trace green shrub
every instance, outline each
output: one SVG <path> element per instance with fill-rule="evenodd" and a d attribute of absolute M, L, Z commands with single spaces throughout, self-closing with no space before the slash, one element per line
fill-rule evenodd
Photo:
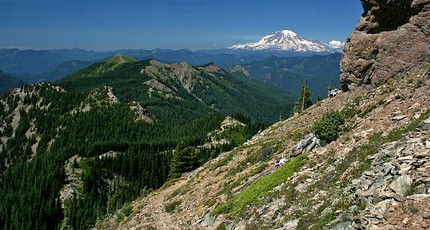
<path fill-rule="evenodd" d="M 344 122 L 344 119 L 340 112 L 330 112 L 325 114 L 324 114 L 322 118 L 314 124 L 313 129 L 312 129 L 317 138 L 319 138 L 322 142 L 322 144 L 327 144 L 337 139 L 339 135 L 339 133 Z"/>
<path fill-rule="evenodd" d="M 124 215 L 128 217 L 129 216 L 132 214 L 133 208 L 130 203 L 128 203 L 123 206 L 122 211 L 124 214 Z"/>
<path fill-rule="evenodd" d="M 165 212 L 169 213 L 173 213 L 182 202 L 183 201 L 177 201 L 173 202 L 169 204 L 167 204 L 164 206 Z"/>

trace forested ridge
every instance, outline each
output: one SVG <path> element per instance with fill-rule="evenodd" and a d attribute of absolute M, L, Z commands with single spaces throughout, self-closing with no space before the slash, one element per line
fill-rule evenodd
<path fill-rule="evenodd" d="M 105 61 L 94 64 L 87 68 L 61 79 L 58 84 L 68 91 L 81 92 L 103 86 L 111 86 L 115 94 L 121 102 L 137 101 L 155 115 L 158 121 L 168 123 L 200 117 L 214 111 L 224 114 L 232 114 L 238 112 L 249 115 L 253 118 L 268 123 L 272 123 L 278 120 L 280 115 L 284 117 L 289 115 L 295 97 L 290 94 L 275 87 L 267 85 L 241 75 L 232 75 L 220 68 L 211 64 L 195 67 L 185 63 L 164 64 L 154 60 L 135 61 L 123 55 L 122 61 L 118 61 L 119 54 Z"/>
<path fill-rule="evenodd" d="M 174 89 L 179 99 L 166 97 L 160 92 L 149 98 L 147 93 L 138 90 L 148 90 L 139 82 L 140 88 L 132 89 L 135 84 L 131 75 L 121 75 L 123 79 L 100 79 L 98 74 L 97 83 L 89 87 L 86 81 L 73 80 L 74 90 L 71 83 L 62 85 L 69 90 L 50 84 L 36 84 L 16 89 L 4 95 L 0 101 L 0 114 L 2 122 L 0 126 L 0 198 L 0 228 L 5 229 L 87 229 L 94 225 L 97 219 L 122 207 L 139 196 L 159 187 L 165 182 L 195 168 L 224 151 L 229 150 L 248 139 L 265 125 L 257 121 L 261 113 L 245 113 L 250 109 L 233 100 L 241 95 L 240 89 L 235 93 L 220 90 L 218 96 L 212 88 L 244 88 L 249 82 L 225 74 L 224 84 L 214 80 L 209 87 L 198 89 L 205 86 L 195 86 L 196 92 L 206 89 L 210 97 L 222 96 L 236 103 L 237 111 L 232 107 L 225 109 L 221 105 L 205 107 L 191 94 L 171 82 L 164 84 Z M 222 131 L 217 131 L 227 115 L 231 115 L 243 125 L 229 127 Z M 132 107 L 141 103 L 155 122 L 150 122 L 140 119 L 141 114 Z M 143 63 L 134 62 L 123 64 L 120 69 Z M 290 111 L 272 110 L 264 113 L 286 113 Z M 280 106 L 275 102 L 271 104 L 288 109 L 289 105 Z M 215 144 L 214 140 L 225 140 Z M 269 104 L 268 100 L 261 102 Z M 141 93 L 146 94 L 140 98 Z"/>

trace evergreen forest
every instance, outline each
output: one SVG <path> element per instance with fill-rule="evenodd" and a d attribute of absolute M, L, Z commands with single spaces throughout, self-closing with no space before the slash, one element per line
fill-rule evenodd
<path fill-rule="evenodd" d="M 129 60 L 123 63 L 118 63 L 117 59 L 95 64 L 55 84 L 35 84 L 10 91 L 0 99 L 0 139 L 0 229 L 87 229 L 92 227 L 98 219 L 119 209 L 136 198 L 160 187 L 166 182 L 196 168 L 219 154 L 241 144 L 282 114 L 289 114 L 292 102 L 289 95 L 242 76 L 233 76 L 220 69 L 215 72 L 206 71 L 203 67 L 191 67 L 192 80 L 198 78 L 199 82 L 192 82 L 193 89 L 187 89 L 173 77 L 167 77 L 174 67 L 165 65 L 163 70 L 157 69 L 157 81 L 170 89 L 162 91 L 146 86 L 145 82 L 155 77 L 139 74 L 141 70 L 150 65 L 149 61 L 138 62 Z M 243 125 L 229 126 L 221 132 L 220 127 L 227 115 Z M 142 114 L 135 107 L 136 103 L 147 110 L 145 116 L 149 116 L 152 122 L 141 118 Z M 112 100 L 112 93 L 119 99 Z"/>

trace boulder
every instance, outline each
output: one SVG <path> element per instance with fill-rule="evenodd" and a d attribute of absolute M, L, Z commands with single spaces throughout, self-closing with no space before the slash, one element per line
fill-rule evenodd
<path fill-rule="evenodd" d="M 359 86 L 368 85 L 375 87 L 383 84 L 388 80 L 398 74 L 420 65 L 426 63 L 430 60 L 430 0 L 361 0 L 364 12 L 361 17 L 355 29 L 347 40 L 342 54 L 340 83 L 343 91 L 351 90 Z"/>
<path fill-rule="evenodd" d="M 302 154 L 302 153 L 309 152 L 318 145 L 319 145 L 319 139 L 312 133 L 310 133 L 303 139 L 298 142 L 291 150 L 291 157 L 293 157 Z"/>
<path fill-rule="evenodd" d="M 201 223 L 202 228 L 203 227 L 207 227 L 212 225 L 215 219 L 216 218 L 209 213 L 207 213 L 204 217 L 204 218 Z"/>
<path fill-rule="evenodd" d="M 410 190 L 412 185 L 413 181 L 408 175 L 403 175 L 399 177 L 396 180 L 390 184 L 389 187 L 391 189 L 398 195 L 402 198 L 405 197 Z"/>

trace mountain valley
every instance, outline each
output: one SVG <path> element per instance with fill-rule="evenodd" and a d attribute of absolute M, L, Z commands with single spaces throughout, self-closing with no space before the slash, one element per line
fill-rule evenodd
<path fill-rule="evenodd" d="M 229 70 L 232 72 L 241 72 L 250 77 L 275 86 L 288 92 L 290 92 L 298 96 L 300 88 L 306 80 L 312 92 L 313 101 L 317 101 L 318 95 L 322 98 L 327 97 L 328 88 L 338 88 L 339 76 L 340 72 L 339 65 L 341 57 L 342 56 L 338 53 L 327 55 L 318 55 L 303 57 L 287 57 L 283 58 L 274 56 L 265 60 L 252 62 L 234 66 Z"/>

